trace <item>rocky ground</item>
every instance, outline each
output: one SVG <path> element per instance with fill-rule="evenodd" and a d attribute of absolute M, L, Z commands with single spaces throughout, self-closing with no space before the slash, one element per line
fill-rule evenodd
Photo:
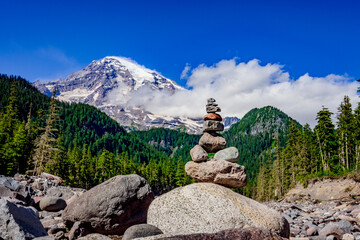
<path fill-rule="evenodd" d="M 309 239 L 318 240 L 322 239 L 326 240 L 333 239 L 360 239 L 360 207 L 358 201 L 328 201 L 330 202 L 313 203 L 309 202 L 301 203 L 272 202 L 266 203 L 267 206 L 281 212 L 283 216 L 287 219 L 290 224 L 290 231 L 292 239 Z"/>
<path fill-rule="evenodd" d="M 188 186 L 158 197 L 154 199 L 149 186 L 144 179 L 136 175 L 118 176 L 109 181 L 87 191 L 80 189 L 61 186 L 62 180 L 55 176 L 45 173 L 41 176 L 33 177 L 18 175 L 13 178 L 0 176 L 0 239 L 32 239 L 36 237 L 41 240 L 104 239 L 129 240 L 140 236 L 142 240 L 159 239 L 207 240 L 212 239 L 285 239 L 281 229 L 289 229 L 277 215 L 266 209 L 258 206 L 256 202 L 237 195 L 231 196 L 230 190 L 215 184 L 207 183 L 200 183 Z M 346 198 L 333 200 L 331 195 L 326 196 L 322 193 L 322 200 L 312 199 L 310 194 L 304 198 L 304 190 L 297 195 L 293 192 L 281 202 L 269 202 L 264 204 L 280 213 L 290 223 L 290 239 L 306 240 L 355 239 L 360 239 L 360 208 L 358 199 Z M 337 179 L 332 181 L 328 180 L 316 183 L 320 189 L 337 188 L 338 196 L 342 190 L 344 196 L 357 187 L 355 183 L 350 183 L 347 179 L 341 182 Z M 243 219 L 243 227 L 251 226 L 241 230 L 235 228 L 226 230 L 235 215 L 239 219 Z M 200 234 L 197 228 L 202 225 L 201 229 L 211 229 L 206 233 Z M 224 205 L 234 208 L 224 215 Z M 173 220 L 169 214 L 167 206 L 176 215 Z M 314 186 L 309 186 L 309 193 L 316 192 Z M 258 227 L 257 223 L 263 226 L 270 226 L 268 230 Z M 189 214 L 193 216 L 190 222 L 186 222 Z M 219 228 L 219 222 L 226 223 L 224 227 Z M 220 230 L 215 233 L 212 228 Z M 140 224 L 147 222 L 153 225 Z M 146 217 L 150 203 L 152 204 Z"/>

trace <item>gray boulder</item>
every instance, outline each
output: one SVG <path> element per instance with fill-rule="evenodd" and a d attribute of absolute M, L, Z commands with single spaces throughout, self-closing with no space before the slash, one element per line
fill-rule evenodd
<path fill-rule="evenodd" d="M 69 233 L 69 237 L 68 235 L 69 240 L 74 240 L 80 237 L 86 236 L 86 235 L 90 234 L 89 228 L 88 225 L 90 224 L 81 222 L 77 222 L 75 223 L 74 223 Z"/>
<path fill-rule="evenodd" d="M 112 239 L 106 236 L 96 233 L 92 233 L 92 234 L 87 235 L 83 237 L 78 238 L 78 240 L 112 240 Z"/>
<path fill-rule="evenodd" d="M 0 185 L 1 185 L 13 191 L 19 192 L 24 186 L 23 184 L 18 181 L 17 181 L 10 177 L 0 176 Z"/>
<path fill-rule="evenodd" d="M 17 205 L 9 201 L 0 198 L 0 239 L 8 240 L 12 240 L 14 239 L 18 240 L 23 239 L 32 239 L 38 237 L 46 236 L 47 234 L 46 230 L 45 230 L 33 209 L 28 208 Z"/>
<path fill-rule="evenodd" d="M 45 197 L 40 200 L 40 204 L 39 205 L 41 210 L 52 212 L 56 212 L 65 209 L 67 205 L 65 200 L 61 198 L 55 197 Z"/>
<path fill-rule="evenodd" d="M 166 234 L 175 234 L 212 233 L 228 229 L 242 228 L 247 227 L 257 227 L 264 228 L 283 237 L 289 237 L 290 231 L 289 222 L 276 211 L 251 199 L 236 193 L 229 189 L 216 184 L 208 183 L 197 183 L 177 188 L 155 199 L 149 206 L 147 223 L 156 226 Z"/>
<path fill-rule="evenodd" d="M 207 132 L 223 131 L 224 130 L 224 126 L 220 121 L 212 120 L 207 120 L 205 121 L 204 122 L 204 131 Z"/>
<path fill-rule="evenodd" d="M 225 230 L 215 233 L 200 233 L 184 235 L 164 234 L 150 237 L 138 238 L 135 240 L 225 240 L 223 239 L 230 240 L 286 240 L 286 238 L 281 237 L 273 233 L 268 230 L 261 228 L 250 227 L 243 229 L 231 229 Z"/>
<path fill-rule="evenodd" d="M 234 188 L 240 188 L 246 186 L 247 180 L 245 171 L 245 167 L 238 164 L 226 161 L 220 160 L 209 160 L 211 161 L 197 163 L 192 161 L 186 163 L 185 167 L 185 171 L 187 174 L 189 176 L 200 182 L 209 182 L 219 184 L 223 186 Z"/>
<path fill-rule="evenodd" d="M 219 160 L 223 160 L 228 161 L 234 163 L 236 163 L 239 159 L 239 153 L 237 148 L 235 147 L 230 147 L 219 151 L 214 155 L 214 159 Z"/>
<path fill-rule="evenodd" d="M 133 225 L 143 223 L 146 221 L 148 207 L 154 198 L 150 186 L 145 179 L 135 174 L 123 175 L 116 176 L 84 193 L 68 205 L 64 211 L 62 217 L 66 225 L 70 228 L 77 221 L 88 223 L 93 232 L 104 234 L 123 234 L 126 229 Z"/>
<path fill-rule="evenodd" d="M 54 186 L 50 188 L 46 191 L 46 196 L 49 197 L 60 197 L 65 200 L 71 199 L 70 198 L 74 195 L 75 195 L 74 191 L 73 191 L 68 187 L 60 186 L 54 187 Z M 86 190 L 82 190 L 83 193 Z"/>
<path fill-rule="evenodd" d="M 331 222 L 326 225 L 323 229 L 319 231 L 319 235 L 322 236 L 326 236 L 333 235 L 338 238 L 342 238 L 342 236 L 346 233 L 351 233 L 354 228 L 351 223 L 345 220 L 342 220 L 338 222 Z"/>
<path fill-rule="evenodd" d="M 204 133 L 200 139 L 199 141 L 199 145 L 207 152 L 210 153 L 214 153 L 225 148 L 226 146 L 226 142 L 225 138 L 220 135 L 216 133 L 211 132 L 213 133 L 204 132 Z"/>
<path fill-rule="evenodd" d="M 26 186 L 20 182 L 13 179 L 9 177 L 1 176 L 0 177 L 0 197 L 12 197 L 24 202 L 27 205 L 31 204 L 31 192 L 34 190 L 31 188 Z"/>
<path fill-rule="evenodd" d="M 138 224 L 140 225 L 136 225 L 132 226 L 126 230 L 123 236 L 122 240 L 131 240 L 137 238 L 152 236 L 162 234 L 164 233 L 158 228 L 152 225 L 148 224 Z"/>
<path fill-rule="evenodd" d="M 197 145 L 191 149 L 190 152 L 191 157 L 194 162 L 198 162 L 205 161 L 208 159 L 208 153 L 199 145 Z"/>
<path fill-rule="evenodd" d="M 55 236 L 45 236 L 41 237 L 39 237 L 32 239 L 35 240 L 56 240 Z"/>

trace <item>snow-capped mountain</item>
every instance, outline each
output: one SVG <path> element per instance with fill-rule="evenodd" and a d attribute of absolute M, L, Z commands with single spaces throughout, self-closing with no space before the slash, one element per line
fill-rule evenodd
<path fill-rule="evenodd" d="M 81 70 L 71 74 L 66 79 L 58 79 L 47 82 L 41 82 L 37 81 L 33 84 L 42 92 L 50 96 L 55 86 L 58 91 L 57 99 L 65 101 L 86 103 L 95 106 L 129 129 L 149 129 L 153 127 L 164 127 L 174 129 L 185 127 L 187 132 L 192 133 L 201 133 L 203 124 L 202 119 L 194 119 L 183 117 L 160 116 L 150 112 L 141 106 L 136 106 L 128 103 L 135 97 L 144 97 L 148 91 L 163 92 L 171 95 L 178 91 L 184 90 L 177 83 L 163 76 L 157 72 L 149 69 L 127 58 L 110 56 L 99 60 L 92 61 L 88 66 Z"/>

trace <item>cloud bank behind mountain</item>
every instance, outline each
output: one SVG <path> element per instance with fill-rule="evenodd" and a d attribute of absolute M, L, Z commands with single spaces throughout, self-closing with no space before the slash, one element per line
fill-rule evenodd
<path fill-rule="evenodd" d="M 249 110 L 270 105 L 278 108 L 303 124 L 308 123 L 314 128 L 316 115 L 323 105 L 336 114 L 339 105 L 345 95 L 349 96 L 355 108 L 359 99 L 356 91 L 360 84 L 348 76 L 330 74 L 324 77 L 313 77 L 306 73 L 297 79 L 292 79 L 289 73 L 283 70 L 283 65 L 269 63 L 265 65 L 261 65 L 259 60 L 255 59 L 248 62 L 239 62 L 235 59 L 221 61 L 212 66 L 200 65 L 192 70 L 187 63 L 181 77 L 187 77 L 187 85 L 185 90 L 178 91 L 173 95 L 164 92 L 159 94 L 144 87 L 133 94 L 129 103 L 133 105 L 142 105 L 148 110 L 157 114 L 173 116 L 202 117 L 205 113 L 206 98 L 214 97 L 222 109 L 221 116 L 232 116 L 243 117 Z"/>

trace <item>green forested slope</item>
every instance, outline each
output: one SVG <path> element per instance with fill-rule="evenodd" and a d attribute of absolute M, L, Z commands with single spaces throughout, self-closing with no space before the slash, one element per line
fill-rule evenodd
<path fill-rule="evenodd" d="M 128 133 L 115 121 L 94 107 L 84 104 L 59 102 L 42 94 L 25 80 L 19 77 L 10 77 L 0 74 L 0 174 L 11 175 L 17 173 L 31 173 L 31 170 L 46 171 L 61 176 L 69 185 L 89 188 L 115 175 L 136 173 L 146 178 L 156 193 L 161 193 L 192 182 L 185 174 L 184 163 L 190 160 L 189 150 L 198 143 L 200 135 L 190 135 L 182 132 L 166 129 L 156 129 Z M 227 146 L 238 147 L 240 156 L 239 164 L 246 166 L 249 184 L 243 189 L 237 190 L 248 196 L 262 200 L 267 200 L 281 197 L 298 181 L 304 181 L 309 178 L 325 176 L 340 176 L 346 174 L 357 174 L 360 170 L 360 103 L 353 110 L 349 98 L 345 96 L 338 109 L 336 124 L 330 117 L 334 114 L 325 108 L 321 109 L 315 117 L 318 123 L 313 130 L 308 125 L 302 126 L 278 109 L 269 106 L 252 110 L 223 134 L 227 141 Z"/>
<path fill-rule="evenodd" d="M 192 160 L 189 153 L 194 146 L 198 144 L 201 135 L 191 135 L 184 132 L 181 132 L 174 130 L 162 128 L 156 128 L 146 131 L 134 131 L 129 134 L 139 138 L 153 146 L 158 150 L 163 152 L 167 154 L 168 156 L 172 156 L 176 159 L 182 158 L 185 162 Z"/>
<path fill-rule="evenodd" d="M 264 153 L 269 149 L 274 149 L 276 146 L 277 137 L 281 148 L 285 145 L 287 138 L 286 136 L 288 132 L 291 121 L 295 123 L 297 128 L 301 129 L 301 125 L 295 120 L 291 118 L 280 110 L 270 106 L 267 106 L 259 109 L 255 108 L 250 111 L 237 123 L 231 126 L 231 127 L 224 135 L 227 141 L 227 146 L 234 146 L 238 148 L 240 157 L 239 164 L 246 166 L 247 174 L 251 179 L 256 176 L 260 167 L 264 162 L 268 161 L 268 156 Z"/>
<path fill-rule="evenodd" d="M 115 175 L 122 174 L 137 173 L 147 178 L 154 188 L 154 190 L 165 191 L 177 186 L 183 185 L 190 181 L 184 172 L 182 159 L 170 158 L 166 153 L 159 151 L 134 134 L 129 134 L 115 121 L 99 110 L 89 105 L 78 103 L 65 103 L 54 100 L 51 105 L 51 98 L 42 94 L 27 81 L 19 77 L 9 77 L 5 75 L 0 75 L 0 174 L 12 175 L 17 172 L 25 173 L 37 168 L 57 174 L 64 178 L 69 185 L 89 188 Z M 39 163 L 40 155 L 43 162 Z"/>

